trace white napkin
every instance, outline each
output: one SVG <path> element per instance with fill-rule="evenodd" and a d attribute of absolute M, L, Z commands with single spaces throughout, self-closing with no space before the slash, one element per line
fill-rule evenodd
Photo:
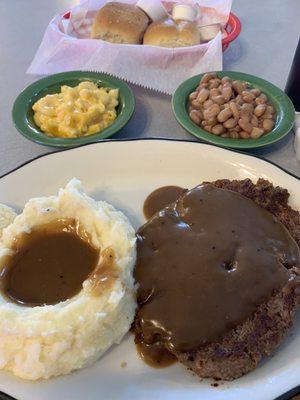
<path fill-rule="evenodd" d="M 104 72 L 142 86 L 166 93 L 171 95 L 180 83 L 191 76 L 208 71 L 222 69 L 222 51 L 221 34 L 211 41 L 200 45 L 174 49 L 142 45 L 113 44 L 108 42 L 89 38 L 92 21 L 97 10 L 105 4 L 107 0 L 85 0 L 71 10 L 71 16 L 69 20 L 60 15 L 56 16 L 50 23 L 47 28 L 41 44 L 27 72 L 28 74 L 44 75 L 73 70 L 82 70 Z M 176 2 L 192 4 L 193 3 L 200 7 L 199 24 L 203 25 L 218 22 L 224 25 L 228 18 L 232 0 L 189 0 L 169 1 L 163 3 L 169 11 Z M 135 0 L 119 0 L 128 3 L 135 3 Z"/>

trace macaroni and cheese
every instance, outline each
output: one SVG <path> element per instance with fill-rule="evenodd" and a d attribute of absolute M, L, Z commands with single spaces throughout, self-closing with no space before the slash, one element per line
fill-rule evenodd
<path fill-rule="evenodd" d="M 47 135 L 56 137 L 71 138 L 90 135 L 103 130 L 109 126 L 117 117 L 116 108 L 118 105 L 119 90 L 100 87 L 89 81 L 85 81 L 74 87 L 63 85 L 60 93 L 45 96 L 37 101 L 32 108 L 34 112 L 34 120 L 37 126 Z"/>

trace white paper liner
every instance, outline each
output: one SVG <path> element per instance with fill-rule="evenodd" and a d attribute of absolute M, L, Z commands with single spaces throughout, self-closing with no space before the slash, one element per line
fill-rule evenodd
<path fill-rule="evenodd" d="M 136 84 L 168 94 L 172 94 L 179 84 L 191 76 L 209 71 L 222 69 L 222 51 L 221 34 L 208 43 L 188 47 L 172 49 L 145 45 L 114 44 L 96 39 L 89 39 L 90 30 L 94 15 L 106 2 L 105 0 L 85 0 L 71 10 L 71 19 L 66 19 L 61 15 L 54 17 L 47 28 L 40 46 L 27 72 L 36 75 L 46 75 L 61 72 L 76 70 L 96 71 L 110 74 Z M 231 0 L 182 0 L 178 1 L 164 1 L 165 7 L 170 11 L 174 3 L 196 4 L 200 8 L 198 24 L 205 25 L 219 22 L 224 25 L 227 21 L 231 6 Z M 135 0 L 118 0 L 127 3 L 135 3 Z"/>

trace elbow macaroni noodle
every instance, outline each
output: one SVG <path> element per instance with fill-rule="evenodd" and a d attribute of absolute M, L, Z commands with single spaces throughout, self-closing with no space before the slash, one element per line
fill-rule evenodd
<path fill-rule="evenodd" d="M 34 120 L 36 124 L 46 135 L 50 136 L 66 138 L 72 138 L 90 135 L 101 131 L 108 127 L 116 119 L 117 115 L 116 108 L 118 105 L 119 90 L 100 87 L 89 81 L 85 81 L 74 87 L 63 85 L 60 93 L 45 96 L 37 101 L 32 108 L 34 112 Z"/>

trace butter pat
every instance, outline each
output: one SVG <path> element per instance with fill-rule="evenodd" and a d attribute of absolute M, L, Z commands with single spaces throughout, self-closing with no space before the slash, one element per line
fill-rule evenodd
<path fill-rule="evenodd" d="M 192 6 L 179 4 L 174 6 L 172 12 L 172 18 L 175 20 L 180 20 L 189 21 L 193 22 L 196 18 L 197 17 L 197 13 L 196 9 Z"/>
<path fill-rule="evenodd" d="M 169 16 L 166 10 L 162 4 L 161 1 L 157 0 L 140 0 L 136 2 L 136 6 L 138 7 L 146 13 L 150 19 L 154 22 L 158 21 Z"/>
<path fill-rule="evenodd" d="M 213 24 L 199 27 L 201 42 L 207 42 L 215 38 L 220 31 L 221 29 L 221 27 L 219 23 L 215 23 L 217 24 Z"/>

